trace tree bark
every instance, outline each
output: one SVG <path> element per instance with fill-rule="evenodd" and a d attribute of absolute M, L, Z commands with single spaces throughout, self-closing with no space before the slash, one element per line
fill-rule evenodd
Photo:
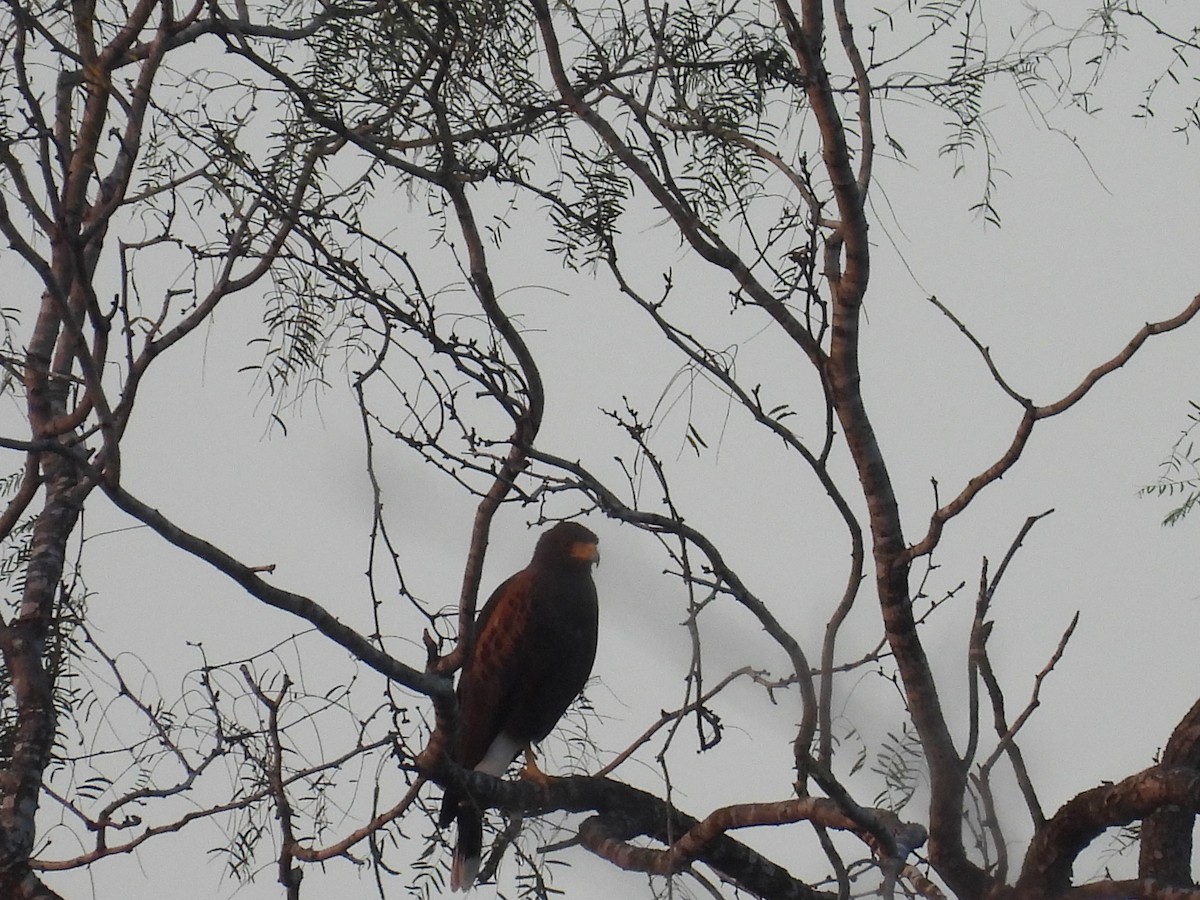
<path fill-rule="evenodd" d="M 1190 886 L 1194 883 L 1191 866 L 1195 812 L 1174 803 L 1160 808 L 1146 817 L 1142 822 L 1139 864 L 1139 877 L 1159 880 L 1173 885 Z M 1185 715 L 1173 732 L 1162 755 L 1162 765 L 1200 770 L 1200 699 Z"/>

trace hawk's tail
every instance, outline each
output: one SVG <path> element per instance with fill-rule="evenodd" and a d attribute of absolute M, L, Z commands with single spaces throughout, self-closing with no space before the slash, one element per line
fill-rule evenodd
<path fill-rule="evenodd" d="M 457 811 L 457 838 L 451 872 L 450 886 L 452 890 L 467 890 L 472 887 L 481 865 L 482 841 L 482 820 L 479 812 L 465 804 L 460 804 Z"/>

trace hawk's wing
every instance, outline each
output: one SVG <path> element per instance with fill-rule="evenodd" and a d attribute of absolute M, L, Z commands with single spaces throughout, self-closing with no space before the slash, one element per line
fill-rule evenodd
<path fill-rule="evenodd" d="M 458 762 L 468 768 L 473 768 L 485 757 L 520 692 L 529 688 L 532 660 L 530 656 L 534 625 L 533 618 L 534 601 L 532 572 L 528 568 L 514 575 L 501 584 L 487 601 L 477 621 L 474 651 L 468 666 L 464 668 L 458 687 L 461 704 L 461 739 Z"/>

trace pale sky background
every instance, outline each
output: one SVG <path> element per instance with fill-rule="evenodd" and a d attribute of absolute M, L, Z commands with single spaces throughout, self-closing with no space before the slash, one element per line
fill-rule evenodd
<path fill-rule="evenodd" d="M 1144 322 L 1174 316 L 1200 288 L 1200 156 L 1162 120 L 1139 122 L 1128 115 L 1141 81 L 1113 76 L 1103 89 L 1109 109 L 1095 120 L 1065 116 L 1086 154 L 1038 124 L 1014 96 L 996 95 L 991 122 L 1001 150 L 998 203 L 1004 228 L 987 228 L 967 211 L 978 186 L 975 171 L 952 181 L 928 113 L 887 119 L 911 164 L 880 161 L 872 200 L 873 269 L 863 342 L 865 393 L 900 498 L 908 541 L 920 538 L 932 503 L 929 478 L 938 478 L 944 501 L 1006 449 L 1020 410 L 993 385 L 980 357 L 925 297 L 934 293 L 975 330 L 1015 388 L 1044 403 L 1069 391 L 1091 367 L 1115 354 Z M 1200 518 L 1163 530 L 1166 501 L 1137 498 L 1185 421 L 1188 400 L 1200 397 L 1198 325 L 1154 340 L 1071 412 L 1039 425 L 1019 465 L 948 527 L 928 593 L 935 596 L 964 580 L 968 584 L 924 632 L 947 706 L 958 709 L 965 698 L 965 645 L 982 555 L 998 563 L 1027 515 L 1057 509 L 1030 534 L 993 606 L 992 657 L 1014 716 L 1076 609 L 1081 623 L 1021 742 L 1047 813 L 1079 791 L 1145 768 L 1197 694 L 1196 636 L 1200 620 Z M 259 361 L 247 343 L 261 315 L 246 297 L 221 310 L 210 328 L 170 355 L 148 381 L 123 454 L 126 484 L 135 495 L 249 564 L 276 564 L 273 582 L 312 597 L 350 624 L 370 630 L 364 573 L 371 501 L 361 434 L 344 373 L 332 371 L 330 390 L 305 400 L 286 437 L 269 429 L 269 401 L 241 367 Z M 809 479 L 789 478 L 774 446 L 734 425 L 721 437 L 724 410 L 713 393 L 699 393 L 698 418 L 711 449 L 698 460 L 684 442 L 682 406 L 664 420 L 660 449 L 675 466 L 678 495 L 691 523 L 711 532 L 817 658 L 823 624 L 843 588 L 845 539 Z M 221 661 L 259 650 L 301 628 L 143 530 L 102 533 L 132 524 L 97 496 L 88 511 L 84 561 L 94 622 L 114 647 L 134 649 L 168 698 L 199 659 L 182 642 L 201 642 Z M 678 365 L 638 351 L 650 333 L 606 279 L 569 278 L 551 258 L 492 251 L 493 275 L 511 309 L 528 313 L 532 347 L 561 346 L 547 373 L 549 409 L 541 446 L 554 453 L 579 441 L 601 461 L 624 449 L 597 408 L 616 406 L 623 393 L 648 410 Z M 679 705 L 689 643 L 682 622 L 686 600 L 648 536 L 594 516 L 588 523 L 601 535 L 601 646 L 589 697 L 606 721 L 596 734 L 610 756 L 662 709 Z M 744 685 L 713 705 L 731 725 L 720 749 L 702 758 L 679 753 L 674 771 L 680 807 L 699 816 L 724 803 L 783 798 L 798 706 L 794 692 L 772 707 L 760 689 Z M 414 594 L 446 605 L 456 600 L 474 504 L 397 445 L 377 445 L 388 517 Z M 134 859 L 111 859 L 84 873 L 49 876 L 48 884 L 70 897 L 279 897 L 269 858 L 256 884 L 238 890 L 215 862 L 196 870 L 197 853 L 221 842 L 211 825 L 152 842 Z M 702 627 L 717 638 L 706 660 L 709 682 L 746 663 L 780 672 L 784 661 L 744 613 L 717 610 Z M 874 740 L 899 726 L 897 706 L 878 678 L 842 685 L 843 720 Z M 610 897 L 645 888 L 642 876 L 622 874 L 578 849 L 557 856 L 574 868 L 557 876 L 570 897 Z M 523 528 L 531 513 L 508 507 L 498 518 L 484 576 L 483 594 L 527 561 L 534 537 Z M 748 341 L 745 363 L 781 378 L 798 406 L 811 379 L 797 353 L 773 348 L 770 335 Z M 338 861 L 325 876 L 307 866 L 304 896 L 373 896 L 367 877 Z M 728 284 L 688 273 L 677 250 L 680 281 L 724 328 Z M 877 615 L 867 588 L 848 628 L 842 658 L 873 643 Z M 654 252 L 673 252 L 660 215 L 630 237 Z M 809 873 L 795 850 L 779 861 L 798 875 L 824 871 L 818 855 Z M 795 834 L 736 835 L 766 849 Z M 397 235 L 420 245 L 426 232 L 400 219 Z M 12 405 L 4 406 L 0 429 L 20 434 Z M 58 829 L 48 857 L 69 854 L 68 838 Z M 619 773 L 654 787 L 655 772 L 632 769 Z M 314 651 L 314 659 L 338 672 L 337 653 Z M 399 656 L 420 665 L 419 630 L 410 648 Z M 371 691 L 383 680 L 360 671 Z M 1026 834 L 1009 835 L 1023 852 Z"/>

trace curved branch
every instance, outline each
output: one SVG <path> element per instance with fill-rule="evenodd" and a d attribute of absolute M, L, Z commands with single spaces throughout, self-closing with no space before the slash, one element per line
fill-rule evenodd
<path fill-rule="evenodd" d="M 574 776 L 537 781 L 529 780 L 509 781 L 449 766 L 425 773 L 439 783 L 453 785 L 470 794 L 483 806 L 529 815 L 538 815 L 556 811 L 598 813 L 581 825 L 580 836 L 582 843 L 601 853 L 614 846 L 606 841 L 624 841 L 641 834 L 667 845 L 701 825 L 699 821 L 652 794 L 614 780 L 590 776 Z M 778 864 L 717 829 L 704 846 L 697 849 L 693 858 L 707 865 L 747 893 L 770 900 L 832 900 L 836 895 L 814 890 Z M 833 801 L 808 799 L 783 803 L 794 803 L 833 806 Z"/>
<path fill-rule="evenodd" d="M 1144 325 L 1116 355 L 1091 370 L 1076 387 L 1058 400 L 1042 406 L 1027 405 L 1010 446 L 998 460 L 980 474 L 972 478 L 956 497 L 932 514 L 926 535 L 918 542 L 909 547 L 906 556 L 909 561 L 932 552 L 939 542 L 946 522 L 963 511 L 984 488 L 1001 478 L 1020 457 L 1037 421 L 1055 416 L 1069 409 L 1082 399 L 1107 375 L 1125 365 L 1150 337 L 1175 330 L 1187 324 L 1200 313 L 1200 293 L 1181 312 L 1172 318 Z"/>
<path fill-rule="evenodd" d="M 337 619 L 322 606 L 309 598 L 270 585 L 260 577 L 257 570 L 242 563 L 207 541 L 181 529 L 156 510 L 133 496 L 121 486 L 104 481 L 99 485 L 108 498 L 120 509 L 145 524 L 170 543 L 216 568 L 261 602 L 303 619 L 366 665 L 393 681 L 438 701 L 453 702 L 453 692 L 448 678 L 424 673 L 403 663 L 381 650 L 367 638 Z"/>
<path fill-rule="evenodd" d="M 42 484 L 42 478 L 37 456 L 33 451 L 29 450 L 18 489 L 9 500 L 0 516 L 0 540 L 6 539 L 18 522 Z M 55 442 L 44 442 L 50 444 Z"/>
<path fill-rule="evenodd" d="M 958 316 L 935 296 L 931 296 L 927 299 L 945 316 L 950 320 L 975 348 L 981 356 L 992 378 L 1005 394 L 1025 408 L 1029 408 L 1034 405 L 1032 400 L 1018 393 L 1009 385 L 1000 372 L 992 357 L 990 348 L 984 345 Z"/>
<path fill-rule="evenodd" d="M 1069 800 L 1035 835 L 1029 847 L 1015 890 L 1019 896 L 1042 897 L 1059 897 L 1071 886 L 1072 866 L 1081 852 L 1107 828 L 1126 825 L 1166 806 L 1177 806 L 1195 815 L 1200 809 L 1200 772 L 1192 768 L 1157 766 L 1142 771 L 1119 782 L 1088 790 Z"/>
<path fill-rule="evenodd" d="M 1086 375 L 1077 387 L 1056 402 L 1040 407 L 1036 410 L 1037 418 L 1047 418 L 1063 412 L 1085 397 L 1102 378 L 1125 365 L 1150 337 L 1175 330 L 1189 323 L 1200 311 L 1200 294 L 1197 294 L 1188 305 L 1178 315 L 1158 322 L 1146 323 L 1115 356 L 1096 367 Z"/>
<path fill-rule="evenodd" d="M 704 854 L 705 850 L 728 831 L 741 828 L 780 825 L 806 821 L 816 826 L 852 832 L 878 852 L 882 851 L 874 834 L 862 829 L 856 821 L 845 814 L 835 802 L 826 798 L 803 797 L 779 802 L 739 804 L 723 807 L 711 813 L 663 850 L 633 846 L 615 835 L 602 814 L 587 820 L 580 827 L 581 842 L 589 849 L 625 869 L 666 875 L 679 873 Z M 904 823 L 888 810 L 867 810 L 889 831 L 900 854 L 905 856 L 925 842 L 926 833 L 922 826 Z M 884 861 L 904 864 L 902 859 Z"/>
<path fill-rule="evenodd" d="M 396 819 L 409 809 L 416 800 L 420 790 L 426 782 L 425 776 L 418 776 L 409 789 L 392 807 L 378 814 L 358 828 L 329 846 L 318 848 L 298 846 L 294 849 L 294 858 L 306 862 L 321 862 L 347 854 L 351 847 L 375 834 L 383 827 Z"/>
<path fill-rule="evenodd" d="M 522 336 L 499 304 L 489 271 L 483 241 L 463 185 L 450 179 L 445 186 L 450 198 L 468 249 L 470 282 L 489 321 L 515 355 L 524 379 L 527 403 L 517 415 L 508 453 L 495 476 L 492 485 L 477 507 L 459 602 L 459 642 L 452 652 L 437 663 L 438 672 L 453 672 L 469 654 L 473 638 L 473 625 L 491 521 L 519 474 L 526 466 L 528 455 L 541 426 L 545 404 L 544 389 L 538 365 Z"/>
<path fill-rule="evenodd" d="M 1192 857 L 1195 814 L 1184 809 L 1167 807 L 1156 811 L 1143 820 L 1140 837 L 1139 876 L 1179 885 L 1189 885 L 1192 880 Z M 1161 765 L 1181 766 L 1200 771 L 1200 699 L 1185 715 L 1174 730 L 1162 754 Z"/>
<path fill-rule="evenodd" d="M 841 42 L 854 74 L 854 86 L 858 100 L 857 118 L 860 132 L 860 141 L 857 185 L 860 197 L 865 196 L 870 186 L 875 147 L 871 103 L 872 89 L 868 72 L 853 36 L 853 28 L 846 10 L 846 0 L 833 0 L 833 6 Z"/>
<path fill-rule="evenodd" d="M 760 677 L 761 673 L 747 666 L 731 672 L 714 687 L 710 689 L 693 701 L 671 712 L 664 711 L 658 720 L 651 725 L 600 769 L 595 774 L 599 776 L 607 776 L 633 755 L 636 750 L 647 743 L 657 732 L 667 725 L 677 721 L 694 711 L 703 709 L 706 704 L 732 682 L 743 676 Z"/>

